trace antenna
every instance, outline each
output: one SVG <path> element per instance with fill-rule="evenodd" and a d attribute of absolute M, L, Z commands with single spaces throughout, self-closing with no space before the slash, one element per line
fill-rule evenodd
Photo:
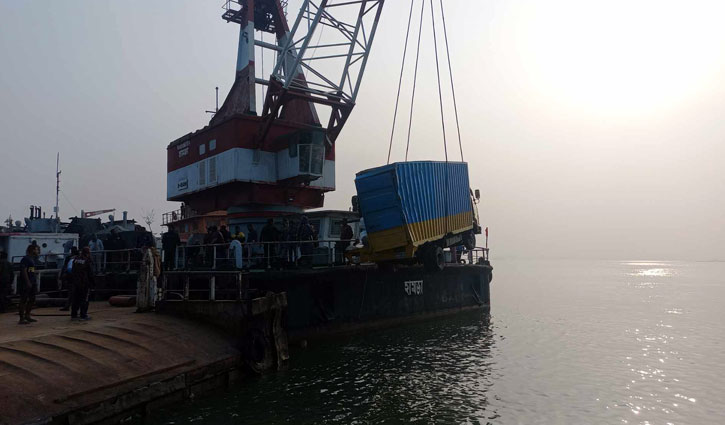
<path fill-rule="evenodd" d="M 60 178 L 61 172 L 59 168 L 59 152 L 57 153 L 56 172 L 56 204 L 55 202 L 54 212 L 57 224 L 56 225 L 56 232 L 58 232 L 60 223 L 59 210 L 59 200 L 60 182 Z"/>
<path fill-rule="evenodd" d="M 216 94 L 216 106 L 215 111 L 210 111 L 208 110 L 204 112 L 208 113 L 215 114 L 218 112 L 219 108 L 219 87 L 217 87 L 215 88 Z"/>

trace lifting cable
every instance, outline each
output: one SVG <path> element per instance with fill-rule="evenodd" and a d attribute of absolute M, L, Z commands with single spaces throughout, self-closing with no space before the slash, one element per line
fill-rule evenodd
<path fill-rule="evenodd" d="M 405 161 L 407 161 L 409 149 L 411 132 L 413 113 L 413 109 L 416 89 L 419 58 L 421 40 L 423 19 L 425 4 L 425 0 L 422 0 L 418 39 L 417 44 L 415 67 L 414 75 L 413 88 L 411 100 L 411 104 L 406 148 Z"/>
<path fill-rule="evenodd" d="M 437 76 L 441 121 L 442 127 L 445 162 L 448 163 L 447 143 L 446 138 L 446 132 L 444 114 L 444 108 L 442 96 L 442 90 L 440 78 L 440 71 L 437 44 L 437 40 L 434 11 L 433 0 L 430 0 L 432 28 L 434 45 L 434 50 Z M 450 228 L 449 202 L 444 202 L 445 216 L 445 233 L 448 235 Z M 449 175 L 450 171 L 448 167 L 446 167 L 445 176 L 445 196 L 447 200 L 449 197 Z"/>
<path fill-rule="evenodd" d="M 414 110 L 414 104 L 417 86 L 417 80 L 422 33 L 422 27 L 426 0 L 421 0 L 420 18 L 412 89 L 405 155 L 405 162 L 408 158 Z M 444 12 L 443 0 L 439 0 L 440 6 L 449 75 L 456 123 L 457 134 L 461 160 L 464 161 L 461 131 L 455 90 L 447 31 L 447 25 Z M 403 78 L 405 67 L 413 12 L 415 0 L 411 0 L 409 15 L 406 32 L 405 42 L 398 85 L 387 160 L 389 165 L 391 156 L 396 124 Z M 433 0 L 430 1 L 432 26 L 438 90 L 445 159 L 448 163 L 447 140 L 445 122 L 439 59 L 437 45 L 437 38 Z"/>
<path fill-rule="evenodd" d="M 414 5 L 415 0 L 411 0 L 410 10 L 409 15 L 406 33 L 405 43 L 401 67 L 396 99 L 394 114 L 391 132 L 388 155 L 387 160 L 387 164 L 389 164 L 390 160 L 394 136 L 398 109 L 401 89 L 406 59 L 409 36 Z"/>
<path fill-rule="evenodd" d="M 443 143 L 444 147 L 445 161 L 448 162 L 447 146 L 444 113 L 440 75 L 439 63 L 437 45 L 437 40 L 435 22 L 434 13 L 433 0 L 430 0 L 431 10 L 432 26 L 434 45 L 435 61 L 436 63 L 437 81 L 439 97 L 440 111 L 443 135 Z"/>
<path fill-rule="evenodd" d="M 447 60 L 451 85 L 452 95 L 455 115 L 458 139 L 461 158 L 462 163 L 464 159 L 461 134 L 459 122 L 459 117 L 457 107 L 457 103 L 455 91 L 454 82 L 451 63 L 450 54 L 449 44 L 447 34 L 447 27 L 445 17 L 443 4 L 443 0 L 440 0 L 440 4 L 446 50 Z"/>

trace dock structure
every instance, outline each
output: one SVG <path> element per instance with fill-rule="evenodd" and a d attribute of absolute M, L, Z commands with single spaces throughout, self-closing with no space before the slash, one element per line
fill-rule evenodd
<path fill-rule="evenodd" d="M 154 407 L 179 401 L 232 383 L 244 375 L 242 354 L 234 337 L 198 322 L 150 313 L 137 315 L 134 308 L 114 308 L 105 303 L 91 303 L 91 321 L 71 321 L 69 317 L 59 315 L 55 308 L 33 310 L 38 323 L 19 327 L 16 314 L 0 314 L 0 424 L 51 423 L 75 424 L 114 423 L 136 413 L 143 414 Z"/>

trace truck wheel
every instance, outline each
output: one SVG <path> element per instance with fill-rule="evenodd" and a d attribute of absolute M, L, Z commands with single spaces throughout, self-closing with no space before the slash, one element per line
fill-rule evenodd
<path fill-rule="evenodd" d="M 471 231 L 465 234 L 463 238 L 463 245 L 464 245 L 466 249 L 471 250 L 475 248 L 476 242 L 475 234 Z"/>
<path fill-rule="evenodd" d="M 424 264 L 426 270 L 430 272 L 435 272 L 442 271 L 445 266 L 445 256 L 443 250 L 440 246 L 435 246 L 429 248 L 426 253 Z"/>

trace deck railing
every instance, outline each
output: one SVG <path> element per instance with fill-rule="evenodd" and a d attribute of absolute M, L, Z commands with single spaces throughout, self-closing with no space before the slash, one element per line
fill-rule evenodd
<path fill-rule="evenodd" d="M 230 244 L 189 245 L 177 247 L 175 258 L 164 262 L 174 270 L 185 269 L 189 270 L 202 269 L 220 270 L 229 269 L 262 269 L 281 268 L 293 266 L 305 266 L 328 267 L 347 264 L 342 251 L 354 242 L 353 240 L 314 240 L 312 241 L 294 241 L 250 242 L 241 244 L 241 264 L 237 264 L 236 252 L 231 249 Z"/>
<path fill-rule="evenodd" d="M 184 207 L 173 211 L 162 214 L 162 225 L 172 224 L 178 221 L 199 216 L 199 214 L 194 210 L 188 207 Z"/>

